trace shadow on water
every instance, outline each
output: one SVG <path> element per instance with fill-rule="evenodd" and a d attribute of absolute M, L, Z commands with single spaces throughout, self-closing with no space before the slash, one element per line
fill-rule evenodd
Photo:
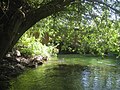
<path fill-rule="evenodd" d="M 71 59 L 73 60 L 73 58 L 70 58 L 63 57 L 65 58 L 59 61 L 53 61 L 54 63 L 49 64 L 42 66 L 38 67 L 40 68 L 30 70 L 25 73 L 12 81 L 11 84 L 10 90 L 120 90 L 120 68 L 113 67 L 109 66 L 105 67 L 106 66 L 91 66 L 89 61 L 88 65 L 83 64 L 82 60 L 81 59 L 82 64 L 76 62 L 78 61 L 76 58 L 76 61 L 71 63 L 68 63 L 70 59 L 71 62 Z M 58 63 L 56 64 L 55 62 L 56 62 Z M 80 57 L 79 58 L 80 60 Z"/>

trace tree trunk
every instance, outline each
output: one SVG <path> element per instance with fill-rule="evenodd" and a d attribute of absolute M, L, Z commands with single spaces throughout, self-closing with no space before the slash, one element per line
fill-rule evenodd
<path fill-rule="evenodd" d="M 42 19 L 48 17 L 46 16 L 50 16 L 50 15 L 62 10 L 65 6 L 70 4 L 72 0 L 54 0 L 40 7 L 41 8 L 34 9 L 28 8 L 32 10 L 29 10 L 29 12 L 23 12 L 21 8 L 22 7 L 20 3 L 19 5 L 18 2 L 21 2 L 23 4 L 22 0 L 12 0 L 14 1 L 9 1 L 11 2 L 9 7 L 10 9 L 6 12 L 8 13 L 4 13 L 3 9 L 1 9 L 2 14 L 3 13 L 0 18 L 0 58 L 1 58 L 6 55 L 6 54 L 9 50 L 13 48 L 13 47 L 17 42 L 22 35 L 32 26 L 37 22 Z M 4 16 L 5 18 L 2 17 Z M 16 4 L 16 8 L 15 6 Z M 2 21 L 3 19 L 3 23 Z"/>

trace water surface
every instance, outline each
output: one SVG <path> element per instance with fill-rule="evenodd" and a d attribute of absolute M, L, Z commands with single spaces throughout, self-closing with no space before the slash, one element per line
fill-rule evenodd
<path fill-rule="evenodd" d="M 41 66 L 36 69 L 31 69 L 27 71 L 15 79 L 11 81 L 11 85 L 10 90 L 120 90 L 120 69 L 119 60 L 107 58 L 103 59 L 99 57 L 84 56 L 76 55 L 61 55 L 56 58 L 52 59 L 45 64 Z"/>

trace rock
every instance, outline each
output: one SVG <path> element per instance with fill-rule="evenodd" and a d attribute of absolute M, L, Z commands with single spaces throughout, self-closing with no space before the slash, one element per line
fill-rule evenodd
<path fill-rule="evenodd" d="M 21 55 L 20 51 L 18 50 L 12 50 L 12 51 L 7 53 L 6 56 L 7 57 L 20 57 Z"/>
<path fill-rule="evenodd" d="M 20 51 L 19 50 L 15 50 L 13 53 L 15 54 L 13 55 L 20 57 L 21 55 Z"/>
<path fill-rule="evenodd" d="M 16 58 L 17 62 L 21 62 L 21 58 Z"/>
<path fill-rule="evenodd" d="M 34 67 L 37 68 L 39 66 L 37 65 L 42 65 L 44 61 L 47 61 L 49 59 L 46 57 L 44 57 L 40 55 L 36 56 L 30 61 L 30 62 L 28 66 L 30 67 Z"/>
<path fill-rule="evenodd" d="M 42 60 L 47 61 L 48 59 L 48 57 L 46 56 L 42 58 L 44 59 Z"/>
<path fill-rule="evenodd" d="M 11 57 L 11 55 L 12 54 L 8 53 L 7 52 L 6 57 Z"/>
<path fill-rule="evenodd" d="M 43 58 L 40 54 L 39 56 L 35 56 L 32 61 L 32 62 L 35 67 L 35 68 L 39 67 L 37 66 L 43 64 Z"/>
<path fill-rule="evenodd" d="M 23 70 L 25 69 L 25 66 L 21 65 L 22 64 L 17 64 L 16 66 Z"/>

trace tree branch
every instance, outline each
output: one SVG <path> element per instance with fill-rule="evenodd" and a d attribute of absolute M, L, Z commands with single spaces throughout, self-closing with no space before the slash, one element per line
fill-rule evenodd
<path fill-rule="evenodd" d="M 26 24 L 28 25 L 25 25 L 30 27 L 37 22 L 42 19 L 47 17 L 48 16 L 52 15 L 53 14 L 62 10 L 65 6 L 70 4 L 71 2 L 71 0 L 54 0 L 45 5 L 35 10 L 33 10 L 27 14 L 26 19 Z M 32 21 L 31 19 L 32 16 Z"/>
<path fill-rule="evenodd" d="M 24 21 L 22 22 L 21 26 L 20 26 L 18 31 L 19 35 L 17 33 L 15 37 L 16 38 L 12 41 L 11 45 L 8 50 L 10 50 L 16 43 L 23 34 L 32 26 L 37 22 L 42 19 L 47 17 L 48 16 L 49 16 L 60 11 L 65 8 L 65 6 L 69 5 L 71 2 L 74 2 L 74 0 L 54 0 L 50 2 L 45 5 L 40 7 L 40 8 L 33 10 L 27 13 L 27 14 Z"/>

